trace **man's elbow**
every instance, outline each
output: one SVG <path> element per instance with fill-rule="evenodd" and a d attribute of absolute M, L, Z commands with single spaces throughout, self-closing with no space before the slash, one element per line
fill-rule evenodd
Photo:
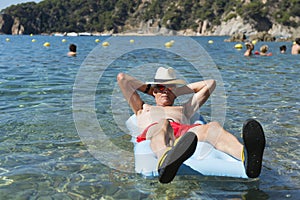
<path fill-rule="evenodd" d="M 117 76 L 117 81 L 119 82 L 125 79 L 125 74 L 123 73 L 119 73 Z"/>
<path fill-rule="evenodd" d="M 216 85 L 216 81 L 212 79 L 211 79 L 206 82 L 206 83 L 209 90 L 211 92 L 215 89 Z"/>

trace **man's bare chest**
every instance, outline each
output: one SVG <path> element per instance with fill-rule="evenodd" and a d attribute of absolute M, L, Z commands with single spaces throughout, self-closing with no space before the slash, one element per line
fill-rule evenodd
<path fill-rule="evenodd" d="M 164 119 L 171 119 L 177 122 L 182 123 L 186 123 L 187 121 L 183 111 L 183 107 L 181 106 L 168 106 L 164 107 L 160 106 L 153 106 L 146 104 L 144 104 L 143 109 L 139 112 L 137 114 L 138 125 L 142 127 L 146 127 L 150 124 L 160 121 Z"/>

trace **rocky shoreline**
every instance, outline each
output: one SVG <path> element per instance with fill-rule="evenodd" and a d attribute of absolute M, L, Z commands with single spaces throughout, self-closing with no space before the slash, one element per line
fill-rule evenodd
<path fill-rule="evenodd" d="M 51 33 L 53 34 L 42 33 L 42 35 L 71 36 L 78 36 L 93 35 L 97 36 L 118 35 L 162 35 L 199 36 L 227 36 L 231 37 L 225 41 L 230 42 L 241 42 L 246 40 L 269 41 L 291 41 L 300 36 L 300 27 L 296 28 L 287 27 L 279 24 L 273 24 L 270 30 L 261 32 L 257 31 L 251 23 L 246 23 L 240 16 L 231 19 L 226 22 L 222 22 L 219 26 L 212 26 L 211 28 L 208 22 L 200 22 L 197 31 L 193 31 L 192 29 L 188 29 L 177 31 L 167 29 L 167 28 L 158 26 L 154 23 L 146 22 L 140 23 L 139 28 L 126 28 L 129 30 L 119 33 L 114 33 L 111 31 L 107 31 L 99 33 L 87 33 L 89 32 L 77 33 L 73 32 L 69 33 Z M 3 14 L 0 17 L 0 34 L 22 35 L 25 29 L 22 25 L 18 19 L 14 19 L 7 15 Z"/>

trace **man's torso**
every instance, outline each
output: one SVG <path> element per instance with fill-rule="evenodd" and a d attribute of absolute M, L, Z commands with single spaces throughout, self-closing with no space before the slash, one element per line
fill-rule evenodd
<path fill-rule="evenodd" d="M 300 45 L 296 44 L 295 43 L 292 47 L 292 54 L 300 54 Z"/>
<path fill-rule="evenodd" d="M 181 106 L 168 106 L 164 107 L 160 106 L 153 106 L 146 104 L 144 104 L 142 110 L 138 111 L 137 116 L 137 124 L 139 128 L 143 129 L 149 126 L 149 125 L 164 119 L 171 119 L 177 122 L 185 124 L 189 124 L 189 119 L 187 119 L 184 112 L 184 108 Z"/>

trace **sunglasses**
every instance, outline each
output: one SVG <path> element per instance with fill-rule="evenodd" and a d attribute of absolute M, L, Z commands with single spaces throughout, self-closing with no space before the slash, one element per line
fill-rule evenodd
<path fill-rule="evenodd" d="M 167 89 L 167 90 L 172 91 L 175 87 L 175 85 L 170 85 L 166 86 L 164 85 L 158 84 L 154 87 L 157 89 L 161 92 L 162 92 Z"/>

